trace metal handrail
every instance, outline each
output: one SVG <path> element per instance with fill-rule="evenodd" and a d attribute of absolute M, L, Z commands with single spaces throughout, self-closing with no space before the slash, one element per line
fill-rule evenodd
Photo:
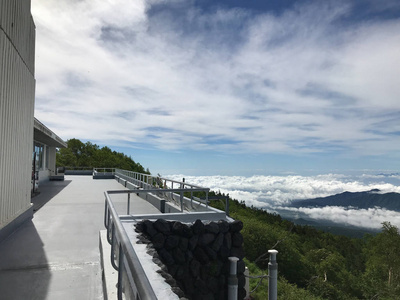
<path fill-rule="evenodd" d="M 133 194 L 160 193 L 164 193 L 162 194 L 170 193 L 174 193 L 178 194 L 179 192 L 181 212 L 182 210 L 183 212 L 183 201 L 185 197 L 183 197 L 183 193 L 188 191 L 189 190 L 185 188 L 180 188 L 176 189 L 151 189 L 143 190 L 139 189 L 135 190 L 117 190 L 104 192 L 108 195 L 115 194 L 128 194 L 127 209 L 127 215 L 130 215 L 130 194 L 135 193 Z M 194 198 L 197 198 L 194 200 L 199 202 L 199 206 L 201 204 L 205 204 L 207 209 L 208 207 L 208 194 L 210 189 L 208 188 L 200 188 L 196 189 L 190 189 L 189 191 L 194 192 L 206 192 L 206 197 L 204 200 L 199 198 L 194 197 L 192 197 L 191 202 L 192 208 L 193 206 L 192 202 Z M 105 220 L 105 227 L 107 227 L 107 224 Z M 107 211 L 106 213 L 105 211 L 105 217 L 106 215 Z"/>
<path fill-rule="evenodd" d="M 94 174 L 101 173 L 108 173 L 115 174 L 115 170 L 117 169 L 114 168 L 93 168 L 93 172 Z M 111 171 L 108 171 L 109 170 Z"/>
<path fill-rule="evenodd" d="M 155 186 L 161 181 L 163 182 L 163 187 L 168 187 L 167 182 L 172 184 L 171 185 L 171 189 L 172 188 L 174 183 L 192 188 L 199 189 L 203 189 L 203 187 L 191 184 L 189 184 L 183 181 L 179 181 L 166 178 L 149 174 L 140 173 L 138 172 L 130 171 L 119 169 L 115 169 L 115 174 L 118 175 L 122 175 L 127 176 L 134 179 L 135 180 L 141 181 L 150 185 Z"/>
<path fill-rule="evenodd" d="M 124 275 L 126 275 L 130 285 L 128 288 L 136 287 L 138 299 L 157 299 L 155 294 L 132 245 L 121 222 L 114 206 L 107 192 L 105 192 L 105 211 L 104 224 L 107 229 L 107 239 L 111 246 L 111 261 L 113 266 L 118 272 L 118 299 L 123 299 L 122 295 L 124 288 L 122 281 Z M 118 248 L 118 254 L 115 250 L 116 245 Z M 118 265 L 114 262 L 118 259 Z M 125 267 L 127 269 L 125 273 L 124 272 Z"/>
<path fill-rule="evenodd" d="M 183 195 L 184 192 L 191 192 L 190 205 L 194 210 L 193 200 L 197 201 L 199 205 L 202 203 L 206 205 L 206 208 L 208 208 L 208 194 L 210 189 L 208 188 L 201 187 L 197 185 L 189 184 L 184 181 L 179 181 L 153 175 L 118 169 L 115 169 L 115 175 L 120 177 L 136 186 L 140 189 L 146 190 L 148 192 L 157 193 L 163 193 L 165 198 L 169 199 L 175 202 L 180 208 L 183 213 L 184 207 L 184 203 L 183 199 L 185 198 Z M 193 196 L 193 192 L 198 192 L 201 191 L 206 192 L 206 196 L 204 200 Z M 179 186 L 179 188 L 174 188 L 174 184 Z M 174 193 L 178 193 L 180 194 L 174 197 Z M 179 203 L 175 198 L 179 196 Z M 168 197 L 169 194 L 172 197 Z"/>

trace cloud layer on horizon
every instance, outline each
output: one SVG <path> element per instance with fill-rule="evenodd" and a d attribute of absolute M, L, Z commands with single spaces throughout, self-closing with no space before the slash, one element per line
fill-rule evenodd
<path fill-rule="evenodd" d="M 169 175 L 165 177 L 181 181 L 185 177 L 185 182 L 204 187 L 227 194 L 232 198 L 244 202 L 249 206 L 265 208 L 269 211 L 283 210 L 301 214 L 302 213 L 313 219 L 325 220 L 368 228 L 379 229 L 383 221 L 389 221 L 400 228 L 400 213 L 379 208 L 361 209 L 356 209 L 348 207 L 297 208 L 287 207 L 291 200 L 309 199 L 329 196 L 347 191 L 352 192 L 368 191 L 374 189 L 380 189 L 382 193 L 395 192 L 400 194 L 400 175 L 371 175 L 353 176 L 338 174 L 327 174 L 316 176 L 253 176 L 249 177 L 239 176 L 197 176 Z"/>
<path fill-rule="evenodd" d="M 304 207 L 298 208 L 278 207 L 276 208 L 285 211 L 289 211 L 293 213 L 302 213 L 311 219 L 320 220 L 328 220 L 336 223 L 377 230 L 382 228 L 382 222 L 390 222 L 391 224 L 400 228 L 400 213 L 395 211 L 384 209 L 378 207 L 366 209 L 358 209 L 336 206 L 328 206 L 330 207 L 314 208 L 308 208 Z"/>
<path fill-rule="evenodd" d="M 84 1 L 51 0 L 32 2 L 32 10 L 37 29 L 36 77 L 37 81 L 36 116 L 65 139 L 74 137 L 119 146 L 153 148 L 169 150 L 188 149 L 254 153 L 343 153 L 349 155 L 390 155 L 399 149 L 400 85 L 397 80 L 400 76 L 400 19 L 372 19 L 349 24 L 341 21 L 351 13 L 352 7 L 349 3 L 337 1 L 311 2 L 297 5 L 279 15 L 265 13 L 255 15 L 248 10 L 219 8 L 212 11 L 204 11 L 188 3 L 173 1 L 174 9 L 161 9 L 158 1 Z"/>

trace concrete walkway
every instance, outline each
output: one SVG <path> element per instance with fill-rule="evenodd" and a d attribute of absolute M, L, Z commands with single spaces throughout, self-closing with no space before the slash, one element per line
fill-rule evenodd
<path fill-rule="evenodd" d="M 57 182 L 50 182 L 41 185 L 41 193 L 33 199 L 35 213 L 33 220 L 24 224 L 12 235 L 6 240 L 0 244 L 0 299 L 55 299 L 59 300 L 68 299 L 103 299 L 103 294 L 99 248 L 99 231 L 104 229 L 103 221 L 104 209 L 104 190 L 121 190 L 126 189 L 115 180 L 93 180 L 91 176 L 65 176 L 65 181 Z M 131 204 L 132 213 L 155 213 L 159 212 L 153 206 L 137 197 L 133 197 Z M 117 210 L 124 211 L 125 199 L 116 198 Z"/>

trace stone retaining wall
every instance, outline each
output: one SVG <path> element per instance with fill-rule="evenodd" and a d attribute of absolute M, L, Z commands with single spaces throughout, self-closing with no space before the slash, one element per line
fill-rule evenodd
<path fill-rule="evenodd" d="M 228 222 L 224 221 L 204 223 L 200 220 L 196 220 L 193 224 L 187 224 L 175 221 L 167 221 L 162 218 L 155 221 L 145 220 L 136 224 L 136 231 L 142 233 L 139 242 L 148 244 L 148 253 L 153 255 L 153 261 L 162 266 L 162 274 L 173 290 L 181 299 L 219 299 L 227 299 L 227 280 L 229 273 L 229 262 L 228 257 L 234 256 L 239 258 L 237 268 L 238 272 L 239 290 L 238 299 L 243 299 L 246 294 L 244 287 L 245 283 L 244 271 L 245 271 L 243 244 L 243 238 L 240 232 L 244 224 L 240 221 Z"/>

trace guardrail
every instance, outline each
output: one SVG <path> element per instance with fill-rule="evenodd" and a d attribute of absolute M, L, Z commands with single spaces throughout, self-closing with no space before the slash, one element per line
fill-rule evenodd
<path fill-rule="evenodd" d="M 157 299 L 149 281 L 137 256 L 122 224 L 120 218 L 109 195 L 118 194 L 127 194 L 127 198 L 126 215 L 121 215 L 122 218 L 126 218 L 130 213 L 130 194 L 157 193 L 179 193 L 182 201 L 183 193 L 188 190 L 184 188 L 181 189 L 164 189 L 132 190 L 109 191 L 105 192 L 105 200 L 104 225 L 107 230 L 107 240 L 111 247 L 111 263 L 114 269 L 118 271 L 118 281 L 117 285 L 118 293 L 118 299 Z M 199 188 L 195 191 L 204 191 L 208 194 L 209 188 Z M 161 212 L 159 217 L 162 217 Z"/>
<path fill-rule="evenodd" d="M 93 173 L 102 174 L 106 173 L 107 174 L 115 174 L 115 170 L 117 169 L 114 168 L 93 168 Z"/>
<path fill-rule="evenodd" d="M 92 175 L 93 169 L 94 168 L 84 167 L 58 167 L 64 169 L 64 174 L 67 175 Z"/>
<path fill-rule="evenodd" d="M 130 171 L 118 169 L 115 169 L 115 175 L 135 185 L 138 189 L 142 189 L 160 196 L 170 201 L 173 201 L 180 209 L 182 213 L 184 210 L 184 200 L 188 200 L 190 203 L 190 208 L 195 209 L 195 201 L 199 205 L 203 204 L 208 208 L 209 201 L 208 196 L 210 189 L 187 183 L 183 181 L 178 181 L 158 176 Z M 193 196 L 195 192 L 205 192 L 205 196 L 204 199 Z M 190 193 L 190 198 L 184 196 L 184 193 Z"/>
<path fill-rule="evenodd" d="M 114 269 L 118 271 L 117 295 L 118 299 L 157 299 L 155 294 L 129 239 L 115 208 L 109 196 L 109 193 L 105 192 L 105 207 L 104 224 L 107 230 L 107 240 L 111 247 L 111 263 Z"/>

